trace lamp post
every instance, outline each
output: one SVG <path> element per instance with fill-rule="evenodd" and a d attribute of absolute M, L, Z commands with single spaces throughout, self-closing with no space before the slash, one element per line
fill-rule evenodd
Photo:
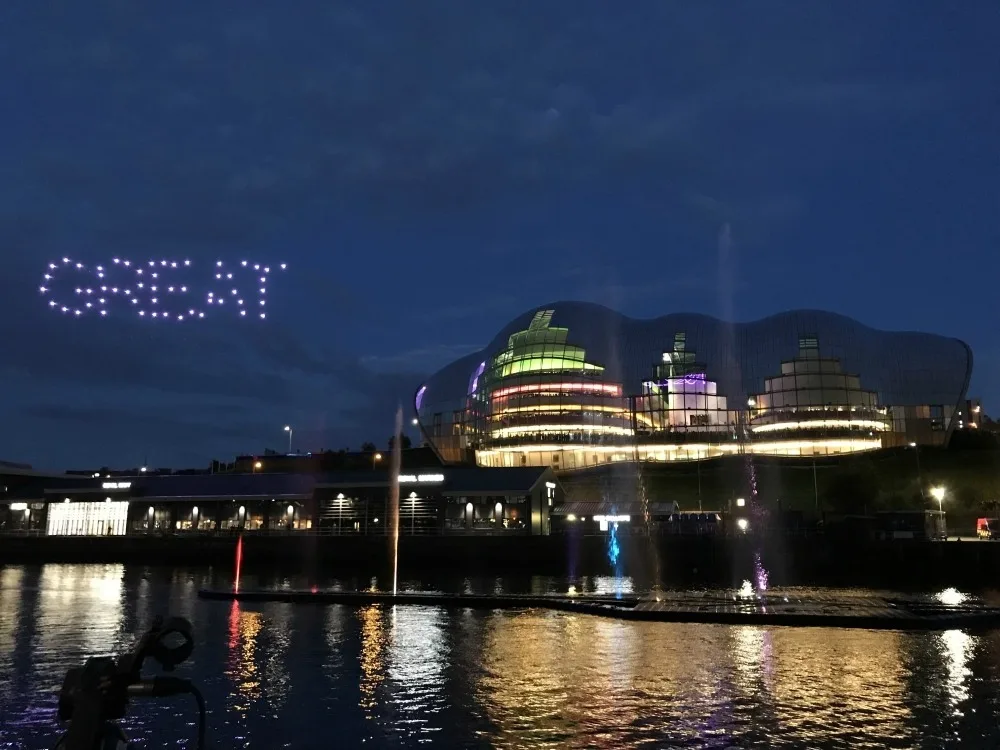
<path fill-rule="evenodd" d="M 924 493 L 924 489 L 922 479 L 922 474 L 919 453 L 919 447 L 917 442 L 910 442 L 909 447 L 914 449 L 914 451 L 916 462 L 916 467 L 918 478 L 918 485 L 920 489 L 921 499 L 923 500 L 925 496 Z"/>
<path fill-rule="evenodd" d="M 291 426 L 287 425 L 283 428 L 288 434 L 289 443 L 288 452 L 290 455 L 292 452 L 292 446 L 293 430 Z"/>
<path fill-rule="evenodd" d="M 939 512 L 943 514 L 943 498 L 945 494 L 945 488 L 942 486 L 936 486 L 929 489 L 932 497 L 938 501 L 939 505 Z"/>
<path fill-rule="evenodd" d="M 377 462 L 381 461 L 383 455 L 379 452 L 374 452 L 372 459 L 373 470 L 376 466 Z"/>

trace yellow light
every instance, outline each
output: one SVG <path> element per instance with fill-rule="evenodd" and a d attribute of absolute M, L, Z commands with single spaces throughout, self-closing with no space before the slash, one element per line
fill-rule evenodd
<path fill-rule="evenodd" d="M 751 426 L 751 430 L 756 433 L 790 430 L 838 428 L 855 428 L 882 431 L 889 431 L 889 423 L 875 420 L 847 420 L 825 419 L 791 422 L 781 422 Z"/>
<path fill-rule="evenodd" d="M 564 425 L 554 424 L 544 425 L 523 425 L 500 428 L 491 432 L 491 437 L 498 439 L 524 434 L 551 432 L 569 433 L 584 432 L 624 435 L 632 435 L 634 431 L 630 428 L 608 425 L 568 424 Z"/>
<path fill-rule="evenodd" d="M 382 459 L 382 454 L 377 452 L 376 452 L 373 457 L 375 461 L 378 461 Z"/>
<path fill-rule="evenodd" d="M 575 515 L 573 514 L 568 514 L 566 518 L 567 522 L 574 522 L 577 520 Z"/>
<path fill-rule="evenodd" d="M 262 468 L 262 462 L 258 461 L 254 463 L 254 465 L 256 469 L 258 469 Z"/>
<path fill-rule="evenodd" d="M 938 501 L 942 501 L 945 494 L 945 488 L 942 486 L 936 486 L 931 488 L 930 488 L 929 492 L 934 499 Z"/>

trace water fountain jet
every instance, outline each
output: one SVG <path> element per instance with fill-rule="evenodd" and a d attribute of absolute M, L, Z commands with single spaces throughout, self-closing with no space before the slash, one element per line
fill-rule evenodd
<path fill-rule="evenodd" d="M 401 405 L 397 411 L 391 461 L 390 492 L 390 521 L 393 531 L 393 596 L 397 596 L 398 584 L 398 552 L 400 509 L 400 496 L 399 479 L 401 466 L 403 410 Z"/>

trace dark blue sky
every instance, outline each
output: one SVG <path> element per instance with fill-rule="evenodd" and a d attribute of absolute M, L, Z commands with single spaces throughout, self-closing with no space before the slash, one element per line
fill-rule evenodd
<path fill-rule="evenodd" d="M 483 344 L 508 320 L 530 306 L 559 299 L 597 300 L 637 317 L 693 310 L 750 320 L 790 307 L 817 307 L 845 313 L 875 327 L 932 331 L 964 338 L 977 356 L 972 390 L 998 413 L 1000 360 L 995 284 L 1000 263 L 1000 4 L 992 0 L 951 3 L 882 0 L 876 3 L 457 2 L 187 2 L 148 5 L 119 0 L 78 3 L 33 0 L 0 6 L 0 191 L 0 328 L 2 384 L 0 458 L 56 467 L 104 464 L 204 465 L 210 458 L 286 446 L 282 425 L 291 423 L 304 450 L 386 441 L 397 402 L 407 404 L 422 375 Z M 188 258 L 203 265 L 246 257 L 290 266 L 271 287 L 267 321 L 222 317 L 190 327 L 130 318 L 68 320 L 47 310 L 36 289 L 47 261 L 67 256 L 94 264 L 116 256 Z M 720 264 L 719 237 L 728 223 L 733 244 L 729 260 Z"/>

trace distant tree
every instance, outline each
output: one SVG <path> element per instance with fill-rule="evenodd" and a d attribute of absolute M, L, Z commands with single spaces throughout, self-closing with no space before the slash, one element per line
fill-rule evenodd
<path fill-rule="evenodd" d="M 877 509 L 879 497 L 879 487 L 878 478 L 872 467 L 862 464 L 843 468 L 831 477 L 824 491 L 826 504 L 834 511 L 845 514 L 855 514 L 870 513 Z"/>
<path fill-rule="evenodd" d="M 412 444 L 411 440 L 407 435 L 403 434 L 401 437 L 401 445 L 403 450 L 410 449 Z M 388 440 L 388 450 L 390 453 L 393 449 L 395 444 L 395 436 L 391 436 Z"/>
<path fill-rule="evenodd" d="M 361 446 L 361 453 L 373 453 L 377 451 L 376 445 L 371 442 L 364 442 Z"/>

